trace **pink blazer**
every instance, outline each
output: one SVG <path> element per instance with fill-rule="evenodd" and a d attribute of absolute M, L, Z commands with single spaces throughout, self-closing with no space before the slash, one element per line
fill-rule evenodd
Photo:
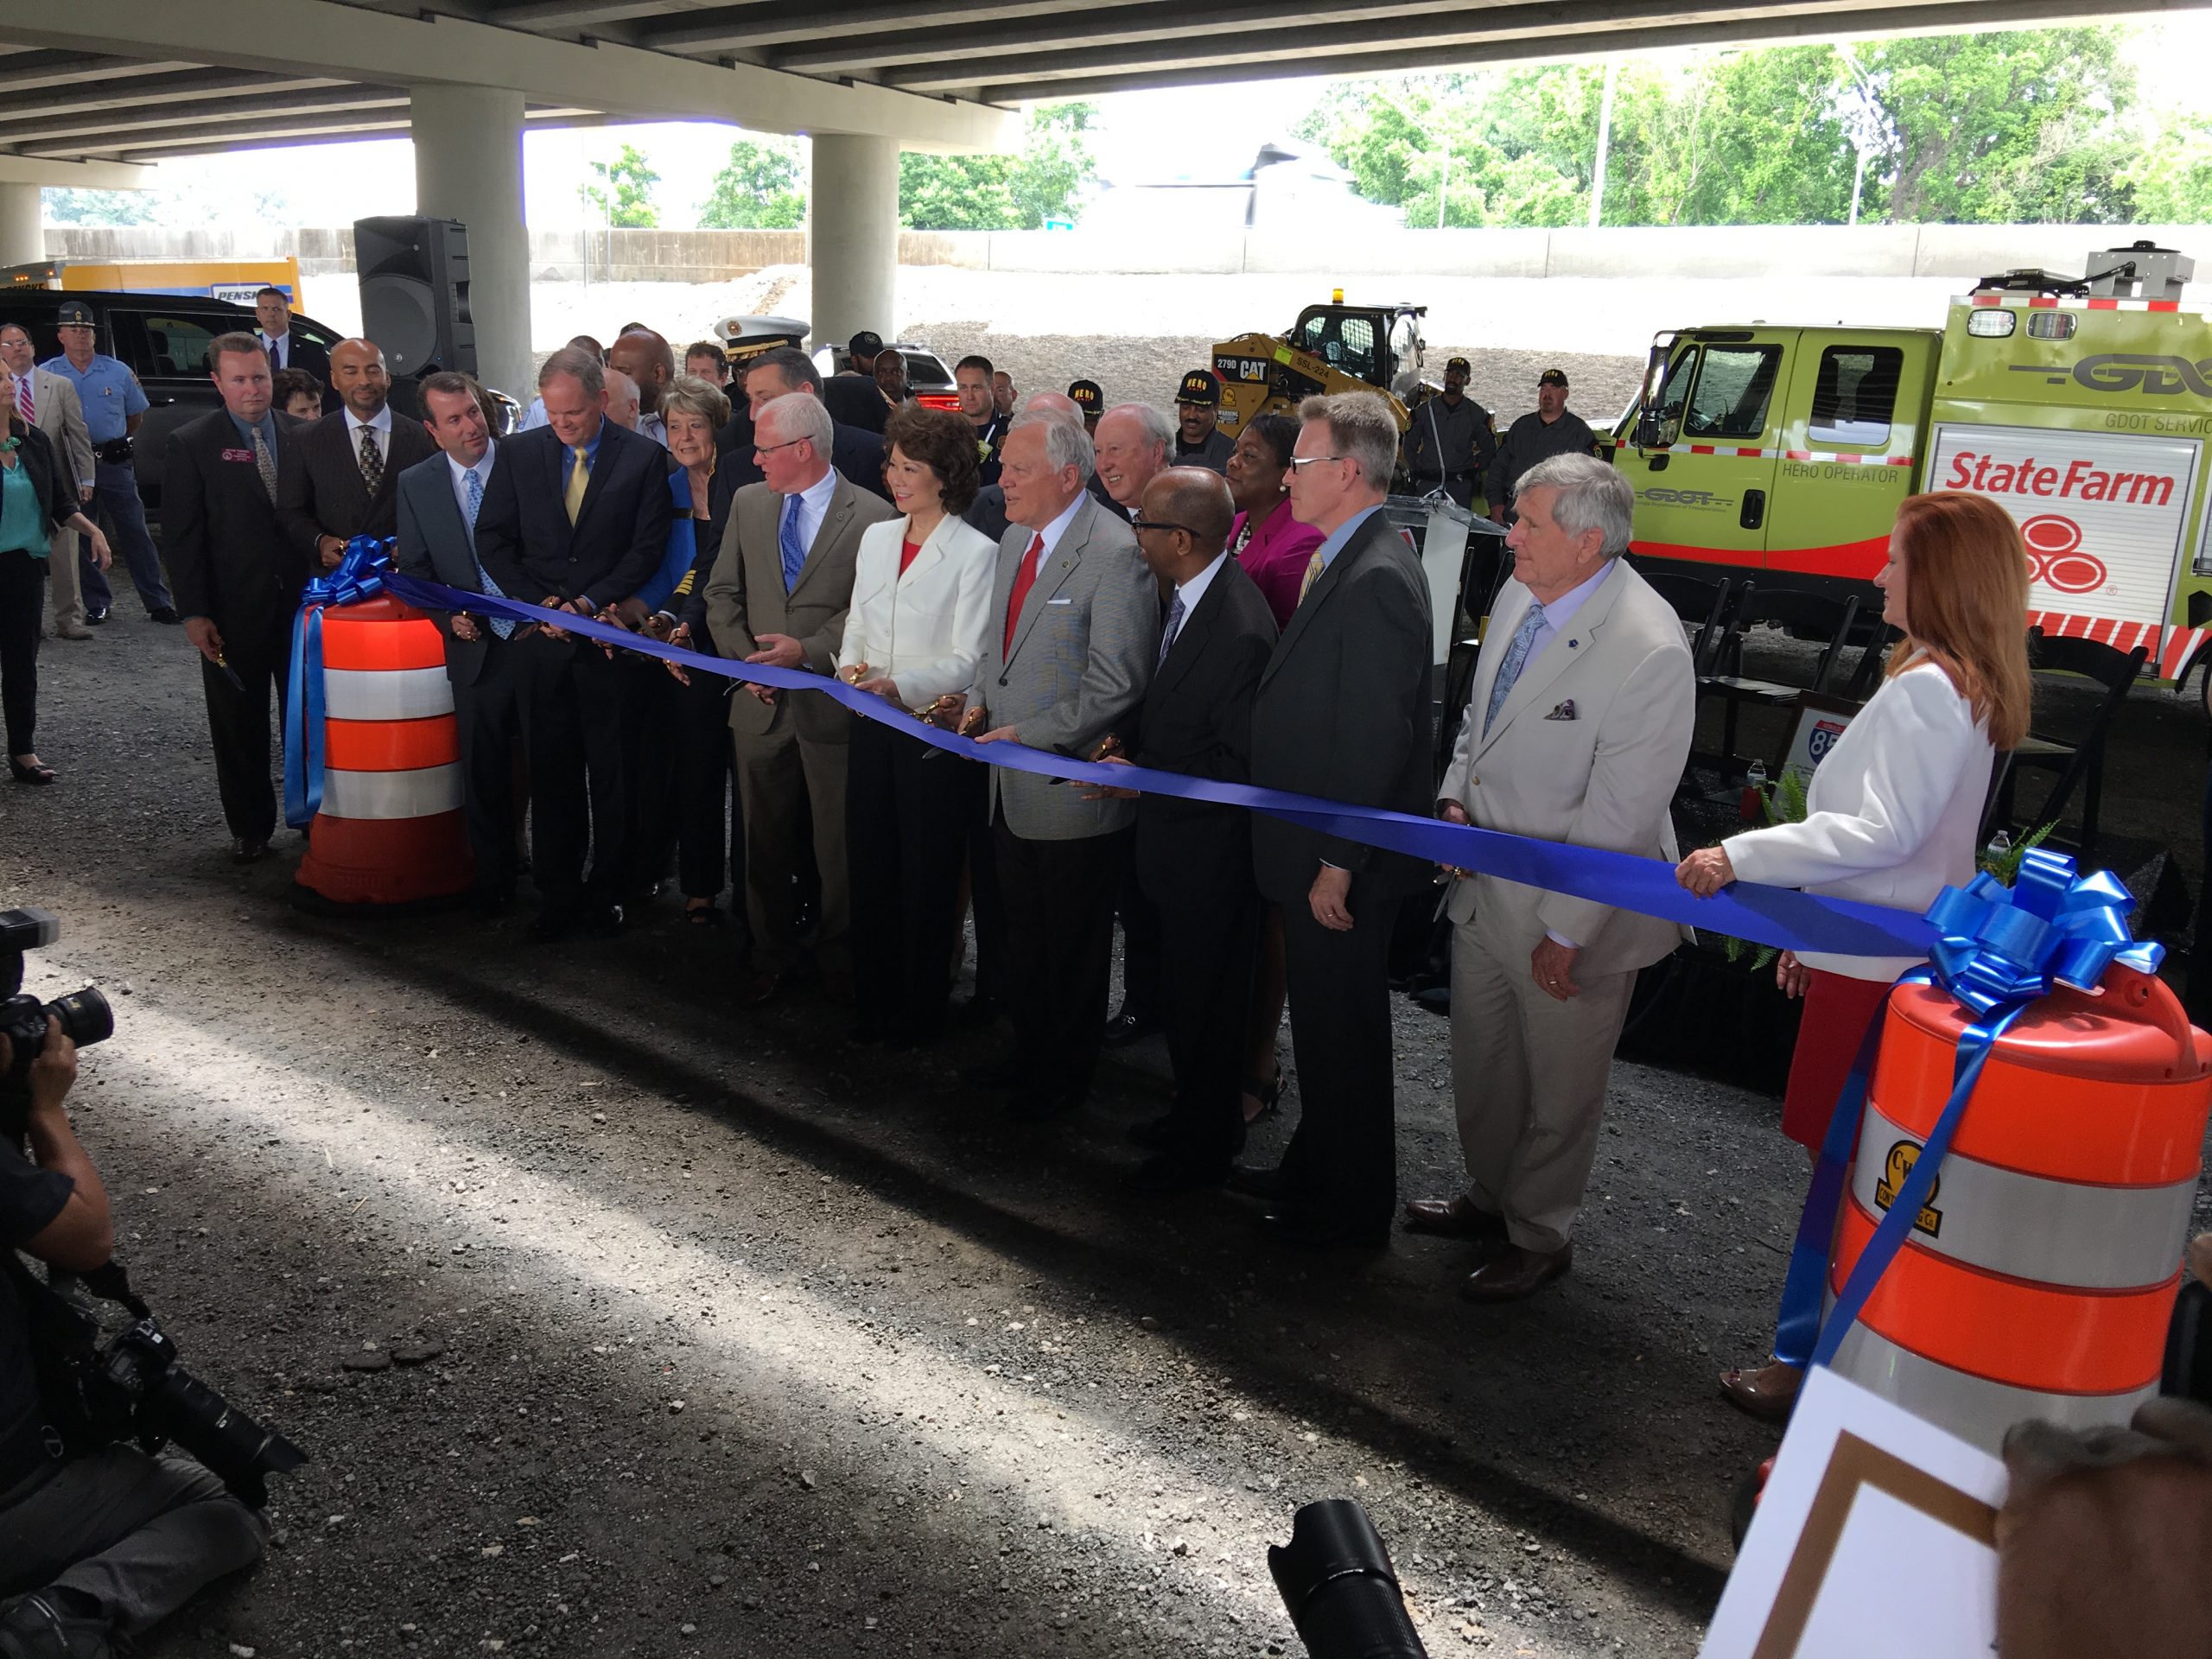
<path fill-rule="evenodd" d="M 1245 573 L 1259 586 L 1280 628 L 1287 628 L 1298 603 L 1304 574 L 1313 554 L 1325 538 L 1320 530 L 1294 519 L 1286 499 L 1264 519 L 1237 557 Z M 1248 515 L 1239 513 L 1232 522 L 1230 539 L 1233 546 Z"/>

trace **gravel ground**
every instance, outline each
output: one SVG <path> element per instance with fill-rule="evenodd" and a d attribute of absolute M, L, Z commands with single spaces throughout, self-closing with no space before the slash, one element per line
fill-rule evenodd
<path fill-rule="evenodd" d="M 189 652 L 127 601 L 92 643 L 47 645 L 41 750 L 63 782 L 0 794 L 0 901 L 60 911 L 66 937 L 32 961 L 31 988 L 48 995 L 91 978 L 117 1002 L 118 1037 L 86 1053 L 76 1115 L 114 1193 L 125 1256 L 192 1366 L 312 1452 L 271 1505 L 277 1546 L 257 1573 L 204 1597 L 145 1645 L 160 1656 L 511 1651 L 563 1655 L 1258 1655 L 1299 1651 L 1264 1565 L 1300 1503 L 1347 1493 L 1365 1503 L 1392 1548 L 1433 1653 L 1691 1655 L 1726 1571 L 1728 1489 L 1775 1441 L 1713 1397 L 1715 1369 L 1762 1353 L 1803 1173 L 1765 1098 L 1623 1064 L 1573 1274 L 1524 1306 L 1474 1310 L 1454 1298 L 1462 1248 L 1410 1236 L 1359 1262 L 1270 1254 L 1233 1197 L 1138 1205 L 1122 1194 L 1123 1127 L 1164 1100 L 1165 1058 L 1154 1045 L 1109 1067 L 1094 1105 L 1051 1129 L 1014 1128 L 957 1082 L 983 1039 L 913 1062 L 848 1045 L 834 1012 L 807 999 L 735 1011 L 727 938 L 681 925 L 666 900 L 614 942 L 534 948 L 516 925 L 319 919 L 286 902 L 296 838 L 260 868 L 229 865 Z M 1448 1191 L 1454 1163 L 1443 1020 L 1398 1004 L 1402 1191 Z M 2108 813 L 2201 768 L 2201 727 L 2174 717 L 2162 763 L 2117 770 Z M 442 1350 L 425 1363 L 381 1366 L 410 1344 Z"/>

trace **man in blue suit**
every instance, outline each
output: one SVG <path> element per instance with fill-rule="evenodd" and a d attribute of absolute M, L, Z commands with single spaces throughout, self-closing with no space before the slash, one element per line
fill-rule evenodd
<path fill-rule="evenodd" d="M 520 728 L 515 668 L 517 623 L 507 618 L 454 612 L 434 613 L 445 639 L 446 665 L 455 703 L 466 822 L 476 868 L 475 903 L 480 915 L 496 917 L 512 906 L 516 881 L 512 745 Z M 499 457 L 473 378 L 448 371 L 425 378 L 420 389 L 424 421 L 441 453 L 405 469 L 397 479 L 397 536 L 394 563 L 402 573 L 474 593 L 488 590 L 475 550 L 474 531 Z"/>
<path fill-rule="evenodd" d="M 666 454 L 660 446 L 606 419 L 606 372 L 594 356 L 572 348 L 552 354 L 537 378 L 549 423 L 503 445 L 476 524 L 477 559 L 500 592 L 547 607 L 595 617 L 645 588 L 666 555 L 672 511 Z M 532 868 L 544 905 L 533 934 L 549 941 L 577 931 L 612 933 L 623 921 L 619 899 L 625 868 L 626 773 L 619 666 L 597 645 L 553 626 L 518 629 L 513 638 L 517 693 L 532 783 Z"/>

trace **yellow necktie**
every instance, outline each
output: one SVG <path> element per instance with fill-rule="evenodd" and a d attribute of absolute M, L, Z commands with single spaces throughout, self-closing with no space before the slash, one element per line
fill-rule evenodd
<path fill-rule="evenodd" d="M 589 481 L 589 459 L 588 452 L 579 448 L 573 451 L 573 462 L 564 499 L 567 516 L 573 525 L 578 518 Z"/>
<path fill-rule="evenodd" d="M 1300 603 L 1323 574 L 1325 564 L 1320 550 L 1317 548 L 1310 558 L 1302 578 L 1299 598 Z"/>

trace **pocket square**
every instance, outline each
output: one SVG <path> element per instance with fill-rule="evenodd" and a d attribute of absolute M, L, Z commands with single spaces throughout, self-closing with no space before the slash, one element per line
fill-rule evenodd
<path fill-rule="evenodd" d="M 1562 702 L 1554 707 L 1544 718 L 1548 721 L 1570 721 L 1577 719 L 1578 715 L 1574 702 L 1570 699 Z"/>

